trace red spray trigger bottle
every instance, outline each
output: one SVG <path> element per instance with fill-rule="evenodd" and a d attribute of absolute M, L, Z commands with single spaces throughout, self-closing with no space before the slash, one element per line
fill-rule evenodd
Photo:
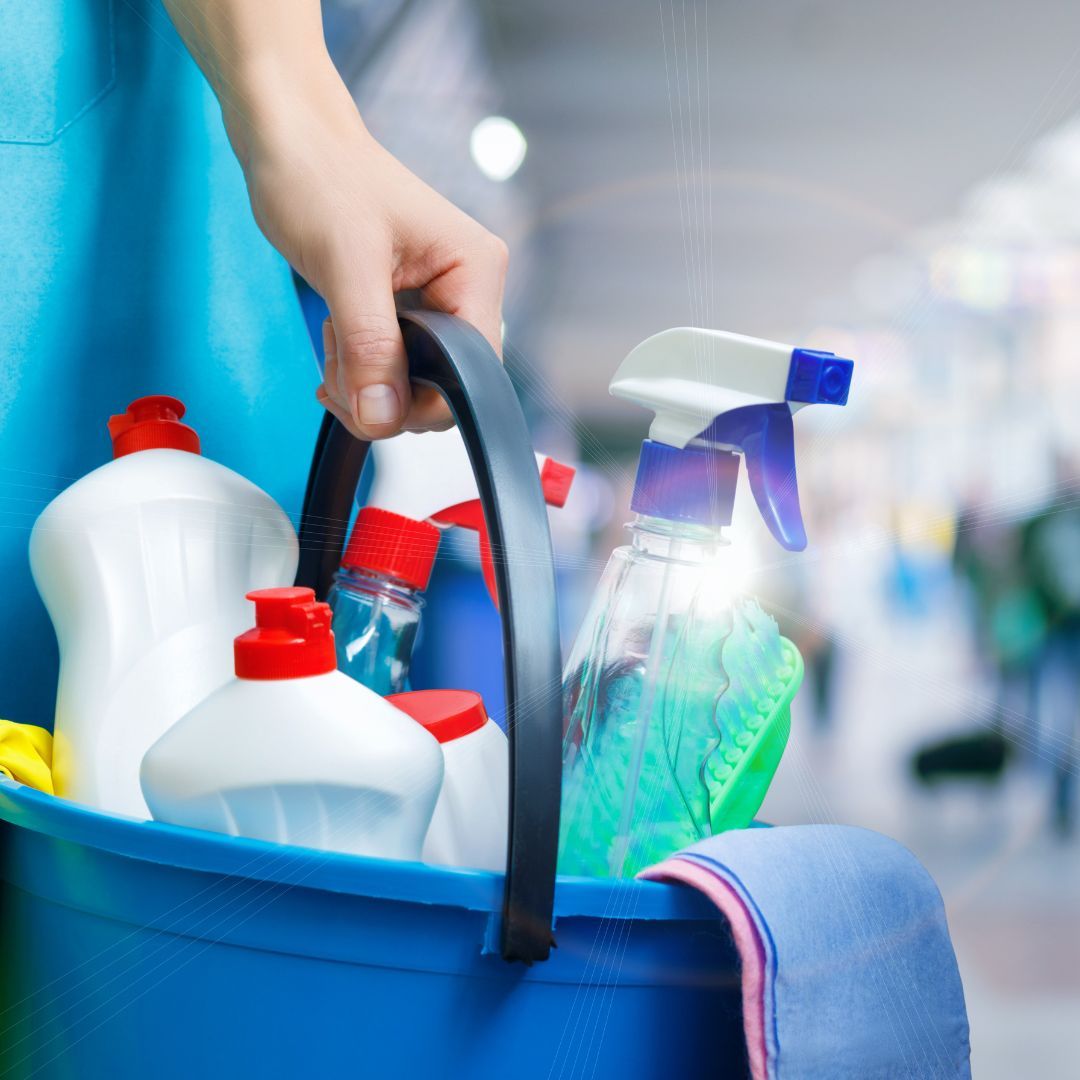
<path fill-rule="evenodd" d="M 431 514 L 430 519 L 435 525 L 442 527 L 457 526 L 476 531 L 479 538 L 479 549 L 483 578 L 493 603 L 498 609 L 498 599 L 490 536 L 485 522 L 479 496 Z M 575 468 L 537 454 L 542 488 L 546 504 L 560 509 L 565 505 L 575 473 Z"/>
<path fill-rule="evenodd" d="M 467 451 L 458 430 L 421 434 L 408 433 L 371 444 L 376 473 L 367 503 L 359 512 L 330 595 L 339 669 L 380 694 L 407 691 L 411 658 L 424 604 L 423 596 L 434 565 L 442 531 L 456 526 L 477 532 L 483 579 L 494 604 L 498 606 L 495 572 L 492 546 Z M 544 496 L 549 506 L 564 506 L 575 474 L 574 468 L 537 454 L 537 464 Z"/>
<path fill-rule="evenodd" d="M 492 601 L 498 606 L 492 548 L 468 455 L 457 428 L 442 432 L 403 435 L 374 443 L 370 449 L 375 461 L 376 474 L 367 504 L 419 522 L 428 522 L 441 529 L 457 526 L 477 532 L 483 576 Z M 537 453 L 537 464 L 546 503 L 560 508 L 565 504 L 575 475 L 574 468 Z"/>

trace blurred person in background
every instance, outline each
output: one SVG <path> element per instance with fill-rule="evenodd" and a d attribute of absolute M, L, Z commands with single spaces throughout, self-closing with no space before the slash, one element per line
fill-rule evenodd
<path fill-rule="evenodd" d="M 958 517 L 953 564 L 957 576 L 967 586 L 968 604 L 977 651 L 995 694 L 994 706 L 985 721 L 1003 737 L 1028 738 L 1036 701 L 1035 672 L 1046 635 L 1046 615 L 1027 572 L 1022 553 L 1024 521 L 1012 519 L 998 520 L 978 500 L 970 502 Z"/>
<path fill-rule="evenodd" d="M 1078 765 L 1078 730 L 1080 726 L 1080 558 L 1080 490 L 1076 467 L 1059 459 L 1053 500 L 1029 519 L 999 519 L 977 499 L 970 500 L 959 516 L 953 568 L 966 587 L 976 648 L 994 692 L 993 705 L 975 732 L 937 742 L 920 750 L 914 762 L 917 775 L 925 781 L 948 775 L 999 776 L 1015 745 L 1037 763 L 1046 763 L 1051 775 L 1051 817 L 1058 832 L 1068 836 L 1075 824 L 1075 776 Z"/>
<path fill-rule="evenodd" d="M 948 776 L 997 780 L 1002 775 L 1015 741 L 1026 746 L 1032 741 L 1037 663 L 1045 636 L 1045 620 L 1041 606 L 1028 579 L 1021 555 L 1022 521 L 996 519 L 977 493 L 968 498 L 957 516 L 951 567 L 962 590 L 962 601 L 970 623 L 981 679 L 991 689 L 984 704 L 975 705 L 984 714 L 976 717 L 977 729 L 934 742 L 918 751 L 914 760 L 915 774 L 925 782 Z"/>
<path fill-rule="evenodd" d="M 1055 825 L 1062 835 L 1069 835 L 1075 824 L 1075 794 L 1080 718 L 1080 474 L 1075 463 L 1059 457 L 1054 500 L 1024 527 L 1021 549 L 1024 570 L 1042 610 L 1047 630 L 1039 658 L 1037 696 L 1040 727 L 1037 748 L 1039 757 L 1049 762 L 1052 773 L 1052 812 Z"/>

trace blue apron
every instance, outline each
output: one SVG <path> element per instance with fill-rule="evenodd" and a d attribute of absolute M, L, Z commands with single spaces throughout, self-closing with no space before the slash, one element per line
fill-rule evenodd
<path fill-rule="evenodd" d="M 51 725 L 57 672 L 55 637 L 30 577 L 27 549 L 31 527 L 40 511 L 65 486 L 112 457 L 105 420 L 139 395 L 162 392 L 182 398 L 207 456 L 231 467 L 269 492 L 296 521 L 321 410 L 313 400 L 318 374 L 288 267 L 261 235 L 252 217 L 240 169 L 229 147 L 216 100 L 157 0 L 0 0 L 0 589 L 0 718 Z"/>

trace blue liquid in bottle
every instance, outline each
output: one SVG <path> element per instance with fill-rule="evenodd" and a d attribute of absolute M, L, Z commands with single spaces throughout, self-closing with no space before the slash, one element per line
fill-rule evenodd
<path fill-rule="evenodd" d="M 343 568 L 337 573 L 327 598 L 333 610 L 332 624 L 339 669 L 382 696 L 409 690 L 409 673 L 412 654 L 417 639 L 424 600 L 418 591 L 393 579 L 354 568 Z"/>
<path fill-rule="evenodd" d="M 632 545 L 615 549 L 567 664 L 563 682 L 565 733 L 559 872 L 573 875 L 627 877 L 720 829 L 749 824 L 718 816 L 723 785 L 758 719 L 758 703 L 797 683 L 797 674 L 774 621 L 738 589 L 729 546 L 719 529 L 667 522 L 639 515 L 631 527 Z"/>

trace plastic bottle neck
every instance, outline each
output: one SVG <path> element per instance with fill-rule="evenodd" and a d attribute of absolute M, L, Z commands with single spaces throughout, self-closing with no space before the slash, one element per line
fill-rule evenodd
<path fill-rule="evenodd" d="M 701 440 L 681 448 L 648 439 L 642 445 L 630 508 L 637 514 L 666 521 L 721 527 L 731 523 L 739 469 L 739 455 Z"/>
<path fill-rule="evenodd" d="M 405 609 L 419 613 L 425 605 L 424 597 L 420 591 L 400 581 L 378 573 L 364 570 L 356 567 L 340 567 L 335 576 L 335 582 L 338 588 L 349 593 L 370 597 L 379 597 Z"/>
<path fill-rule="evenodd" d="M 652 557 L 677 559 L 686 562 L 696 563 L 709 561 L 731 546 L 731 542 L 725 534 L 723 527 L 702 525 L 683 521 L 675 521 L 638 513 L 628 525 L 634 550 Z"/>

